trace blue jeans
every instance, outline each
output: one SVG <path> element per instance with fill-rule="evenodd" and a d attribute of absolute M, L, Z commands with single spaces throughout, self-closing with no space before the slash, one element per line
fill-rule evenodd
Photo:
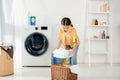
<path fill-rule="evenodd" d="M 79 46 L 77 46 L 75 52 L 74 52 L 72 57 L 67 58 L 67 64 L 69 64 L 76 65 L 77 63 L 77 51 L 78 53 Z M 71 49 L 70 47 L 68 50 Z"/>

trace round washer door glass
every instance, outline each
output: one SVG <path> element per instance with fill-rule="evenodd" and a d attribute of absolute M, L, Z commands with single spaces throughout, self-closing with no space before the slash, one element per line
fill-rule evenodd
<path fill-rule="evenodd" d="M 25 47 L 28 53 L 32 55 L 33 56 L 40 56 L 46 52 L 48 48 L 48 41 L 45 35 L 44 35 L 40 33 L 36 32 L 31 34 L 26 38 L 25 43 Z"/>

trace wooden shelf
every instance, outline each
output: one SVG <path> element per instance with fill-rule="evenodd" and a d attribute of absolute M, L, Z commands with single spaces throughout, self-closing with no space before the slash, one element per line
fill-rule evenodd
<path fill-rule="evenodd" d="M 111 48 L 112 50 L 111 45 L 111 37 L 110 33 L 111 25 L 109 24 L 110 22 L 110 15 L 112 12 L 110 10 L 109 0 L 89 0 L 85 1 L 87 2 L 87 9 L 86 13 L 87 11 L 86 17 L 87 15 L 86 26 L 86 34 L 88 41 L 88 62 L 90 66 L 92 61 L 92 60 L 91 56 L 94 55 L 103 56 L 101 55 L 105 56 L 106 64 L 108 61 L 108 57 L 110 58 L 110 64 L 112 64 L 112 57 Z M 110 39 L 102 39 L 98 36 L 102 36 L 103 32 L 104 29 L 106 35 L 108 35 L 109 33 Z M 104 12 L 105 11 L 103 7 L 104 4 L 107 4 L 107 10 L 108 11 Z M 94 23 L 98 22 L 98 25 L 92 25 L 91 22 Z M 93 37 L 96 36 L 96 38 Z M 108 56 L 109 54 L 111 56 Z M 95 22 L 94 20 L 95 18 Z M 97 18 L 97 22 L 96 20 Z"/>
<path fill-rule="evenodd" d="M 110 12 L 87 12 L 90 14 L 110 14 Z"/>
<path fill-rule="evenodd" d="M 107 41 L 111 39 L 109 39 L 88 39 L 91 41 Z"/>
<path fill-rule="evenodd" d="M 88 0 L 91 1 L 109 1 L 107 0 Z"/>
<path fill-rule="evenodd" d="M 90 54 L 97 54 L 102 55 L 106 55 L 110 52 L 106 51 L 91 51 Z"/>
<path fill-rule="evenodd" d="M 100 28 L 109 28 L 109 25 L 90 25 L 88 26 L 97 28 L 99 27 Z"/>

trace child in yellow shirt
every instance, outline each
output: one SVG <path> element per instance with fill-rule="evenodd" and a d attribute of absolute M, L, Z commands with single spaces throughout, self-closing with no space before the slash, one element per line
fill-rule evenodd
<path fill-rule="evenodd" d="M 75 64 L 73 65 L 77 64 L 77 54 L 80 43 L 80 41 L 77 35 L 77 33 L 71 22 L 71 21 L 68 17 L 64 17 L 61 21 L 61 26 L 59 30 L 59 39 L 57 47 L 57 49 L 60 48 L 61 44 L 63 45 L 66 50 L 72 49 L 73 50 L 69 52 L 69 56 L 73 54 L 73 56 L 67 59 L 67 64 Z"/>

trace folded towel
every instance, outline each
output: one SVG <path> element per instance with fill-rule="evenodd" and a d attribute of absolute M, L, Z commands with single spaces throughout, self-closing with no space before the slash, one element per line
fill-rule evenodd
<path fill-rule="evenodd" d="M 79 75 L 80 73 L 80 67 L 77 65 L 72 65 L 70 68 L 71 72 Z"/>
<path fill-rule="evenodd" d="M 53 57 L 62 58 L 67 58 L 72 56 L 73 55 L 69 56 L 68 55 L 70 50 L 66 50 L 62 48 L 58 48 L 60 49 L 55 49 L 53 52 Z"/>

